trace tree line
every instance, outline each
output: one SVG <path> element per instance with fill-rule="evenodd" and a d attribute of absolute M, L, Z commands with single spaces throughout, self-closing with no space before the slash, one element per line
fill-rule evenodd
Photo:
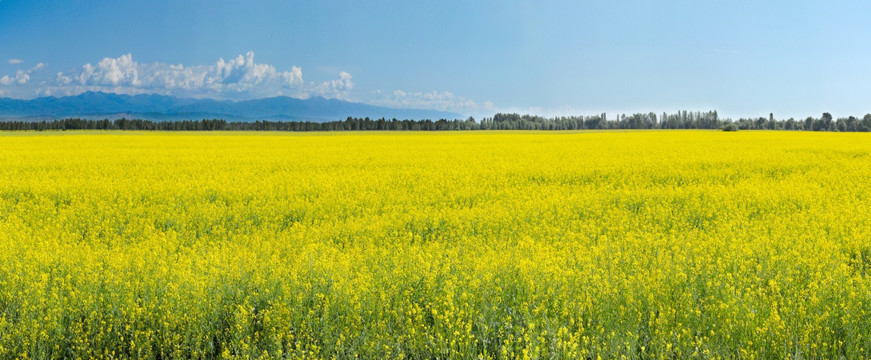
<path fill-rule="evenodd" d="M 122 118 L 113 120 L 105 119 L 100 120 L 73 118 L 44 121 L 0 121 L 0 130 L 8 131 L 25 130 L 36 131 L 59 130 L 143 130 L 176 131 L 361 131 L 379 130 L 424 131 L 473 130 L 580 130 L 603 129 L 722 129 L 726 127 L 748 130 L 840 131 L 845 132 L 871 132 L 871 113 L 860 119 L 852 116 L 835 119 L 827 112 L 818 118 L 810 117 L 803 119 L 775 119 L 772 113 L 769 117 L 730 119 L 721 119 L 716 111 L 700 112 L 681 111 L 673 114 L 638 113 L 630 115 L 622 114 L 609 119 L 605 113 L 588 116 L 566 116 L 545 118 L 541 116 L 498 113 L 491 117 L 485 117 L 479 122 L 472 117 L 465 119 L 415 120 L 377 119 L 349 117 L 344 120 L 323 122 L 301 121 L 276 121 L 230 122 L 220 119 L 169 121 L 158 121 Z"/>

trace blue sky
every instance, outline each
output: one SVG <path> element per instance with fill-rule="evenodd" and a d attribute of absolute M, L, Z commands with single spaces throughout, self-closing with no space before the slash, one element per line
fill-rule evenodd
<path fill-rule="evenodd" d="M 829 112 L 836 116 L 863 115 L 871 111 L 871 1 L 598 1 L 594 2 L 502 1 L 311 1 L 130 1 L 70 0 L 46 1 L 0 0 L 0 96 L 24 98 L 49 95 L 60 96 L 90 90 L 125 93 L 155 93 L 225 99 L 242 99 L 282 95 L 300 97 L 321 96 L 395 107 L 430 108 L 480 116 L 503 110 L 553 115 L 717 109 L 725 117 L 755 116 L 802 117 Z"/>

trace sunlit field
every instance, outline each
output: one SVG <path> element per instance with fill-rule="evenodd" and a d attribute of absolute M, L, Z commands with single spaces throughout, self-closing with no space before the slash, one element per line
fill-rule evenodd
<path fill-rule="evenodd" d="M 0 133 L 0 358 L 408 358 L 581 358 L 868 358 L 871 353 L 871 142 L 869 134 L 769 132 L 644 131 L 626 132 L 264 133 L 57 132 Z"/>

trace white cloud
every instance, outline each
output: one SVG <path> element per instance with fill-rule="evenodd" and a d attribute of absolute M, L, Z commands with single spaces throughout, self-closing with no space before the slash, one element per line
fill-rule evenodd
<path fill-rule="evenodd" d="M 8 59 L 7 63 L 12 65 L 19 64 L 23 62 L 23 60 L 19 59 L 12 58 L 14 59 Z"/>
<path fill-rule="evenodd" d="M 66 85 L 72 82 L 72 78 L 63 74 L 62 72 L 58 72 L 56 76 L 56 80 L 55 80 L 58 85 Z"/>
<path fill-rule="evenodd" d="M 492 110 L 494 106 L 492 102 L 486 101 L 480 104 L 470 99 L 458 96 L 449 91 L 409 92 L 401 90 L 396 90 L 389 94 L 385 94 L 380 91 L 376 92 L 378 98 L 373 102 L 379 105 L 400 108 L 415 108 L 432 109 L 455 112 L 463 114 L 469 114 L 485 112 Z"/>
<path fill-rule="evenodd" d="M 227 60 L 222 58 L 211 65 L 192 65 L 137 62 L 130 53 L 115 58 L 107 57 L 95 63 L 87 63 L 76 69 L 56 72 L 51 76 L 40 77 L 38 81 L 31 81 L 31 73 L 46 67 L 42 62 L 33 68 L 0 78 L 0 85 L 10 87 L 8 92 L 17 94 L 22 97 L 55 94 L 59 96 L 73 95 L 86 91 L 99 91 L 128 94 L 154 93 L 198 98 L 239 99 L 258 98 L 282 95 L 304 98 L 312 96 L 347 99 L 353 86 L 351 74 L 341 71 L 337 79 L 320 82 L 304 82 L 302 68 L 293 65 L 289 70 L 279 71 L 275 66 L 256 62 L 253 51 Z"/>
<path fill-rule="evenodd" d="M 0 80 L 0 85 L 6 85 L 6 86 L 14 84 L 21 85 L 26 84 L 30 77 L 23 71 L 20 70 L 16 72 L 16 75 L 11 77 L 5 74 Z"/>
<path fill-rule="evenodd" d="M 136 62 L 129 53 L 116 58 L 104 58 L 95 65 L 89 63 L 82 66 L 81 70 L 67 73 L 57 73 L 56 86 L 68 86 L 71 79 L 80 88 L 91 90 L 95 89 L 125 93 L 154 92 L 168 94 L 202 97 L 232 98 L 238 97 L 272 96 L 287 90 L 301 87 L 304 83 L 301 68 L 294 66 L 288 71 L 277 71 L 274 65 L 255 63 L 253 51 L 229 60 L 220 59 L 212 66 L 201 65 L 189 66 L 160 63 L 144 64 Z"/>
<path fill-rule="evenodd" d="M 322 82 L 313 86 L 307 90 L 307 96 L 320 96 L 328 98 L 347 99 L 350 90 L 352 90 L 354 85 L 352 81 L 352 75 L 343 71 L 339 75 L 339 79 Z"/>
<path fill-rule="evenodd" d="M 45 72 L 45 63 L 39 63 L 31 69 L 18 71 L 14 74 L 0 77 L 0 89 L 6 94 L 22 98 L 53 95 L 58 96 L 74 95 L 87 91 L 99 91 L 126 94 L 159 94 L 198 98 L 230 99 L 235 100 L 280 96 L 307 98 L 315 96 L 353 101 L 360 101 L 351 97 L 356 86 L 350 73 L 336 69 L 337 78 L 324 81 L 305 81 L 301 67 L 293 66 L 286 70 L 279 70 L 272 64 L 257 63 L 254 52 L 250 51 L 225 60 L 221 58 L 209 65 L 193 65 L 156 63 L 139 63 L 130 53 L 115 57 L 106 57 L 94 63 L 88 63 L 72 70 Z M 465 114 L 479 114 L 491 111 L 495 108 L 490 101 L 481 103 L 444 91 L 419 92 L 397 90 L 383 93 L 379 91 L 363 102 L 375 105 L 402 108 L 434 109 Z"/>
<path fill-rule="evenodd" d="M 138 64 L 132 60 L 131 54 L 127 54 L 116 58 L 103 58 L 95 67 L 89 63 L 84 65 L 81 71 L 77 77 L 78 82 L 82 85 L 106 85 L 117 86 L 122 84 L 136 87 L 141 84 L 138 78 Z"/>
<path fill-rule="evenodd" d="M 25 70 L 17 70 L 14 76 L 3 75 L 5 76 L 0 77 L 0 85 L 8 86 L 11 85 L 24 85 L 28 83 L 31 79 L 30 75 L 34 72 L 43 68 L 46 66 L 44 63 L 39 63 L 32 68 Z"/>

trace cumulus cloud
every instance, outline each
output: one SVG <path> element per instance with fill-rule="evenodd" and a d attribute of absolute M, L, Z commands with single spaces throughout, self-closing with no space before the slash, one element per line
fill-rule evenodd
<path fill-rule="evenodd" d="M 32 73 L 41 69 L 45 67 L 45 63 L 39 63 L 32 68 L 25 70 L 17 70 L 14 76 L 5 75 L 2 77 L 0 77 L 0 85 L 6 85 L 4 86 L 15 85 L 25 85 L 30 81 Z"/>
<path fill-rule="evenodd" d="M 13 74 L 0 77 L 0 90 L 4 94 L 24 98 L 53 95 L 58 96 L 74 95 L 87 91 L 99 91 L 126 94 L 160 94 L 186 97 L 242 100 L 275 96 L 290 96 L 300 98 L 307 98 L 315 96 L 353 101 L 361 101 L 351 96 L 355 87 L 352 74 L 344 71 L 338 71 L 337 77 L 326 81 L 305 81 L 302 69 L 296 65 L 282 71 L 271 64 L 258 63 L 252 51 L 227 59 L 221 58 L 211 64 L 199 65 L 170 64 L 161 62 L 149 63 L 139 63 L 130 53 L 115 57 L 106 57 L 94 63 L 88 63 L 66 71 L 44 71 L 46 66 L 43 62 L 27 70 L 18 70 Z M 432 91 L 428 92 L 396 90 L 388 93 L 377 92 L 362 101 L 374 105 L 402 108 L 434 109 L 469 114 L 479 114 L 493 109 L 493 104 L 489 102 L 478 103 L 448 91 Z"/>
<path fill-rule="evenodd" d="M 72 78 L 63 74 L 62 72 L 58 72 L 56 76 L 55 82 L 59 85 L 66 85 L 71 83 L 72 82 Z"/>
<path fill-rule="evenodd" d="M 28 74 L 23 71 L 19 70 L 14 76 L 4 75 L 0 80 L 0 85 L 9 85 L 13 84 L 22 85 L 27 83 L 30 78 L 29 74 Z"/>
<path fill-rule="evenodd" d="M 110 85 L 117 86 L 121 84 L 135 86 L 139 86 L 141 83 L 138 78 L 138 64 L 132 60 L 131 54 L 127 54 L 116 58 L 104 58 L 95 66 L 89 63 L 84 65 L 77 77 L 78 82 L 83 85 Z"/>
<path fill-rule="evenodd" d="M 23 60 L 19 59 L 12 58 L 7 61 L 8 64 L 13 64 L 11 65 L 19 64 L 23 62 Z"/>
<path fill-rule="evenodd" d="M 339 75 L 339 79 L 332 80 L 319 83 L 311 87 L 308 91 L 307 96 L 320 96 L 328 98 L 334 98 L 345 99 L 354 85 L 352 81 L 352 75 L 343 71 Z"/>
<path fill-rule="evenodd" d="M 38 81 L 31 81 L 31 73 L 46 66 L 41 63 L 34 68 L 0 78 L 0 85 L 16 88 L 7 88 L 11 93 L 44 95 L 53 94 L 61 96 L 77 94 L 86 91 L 101 91 L 128 94 L 155 93 L 188 97 L 226 99 L 247 99 L 282 95 L 303 98 L 314 96 L 347 99 L 353 86 L 351 74 L 341 71 L 337 79 L 319 82 L 305 82 L 301 67 L 293 66 L 287 70 L 279 70 L 273 65 L 255 62 L 254 52 L 250 51 L 229 59 L 221 59 L 210 65 L 189 65 L 160 63 L 140 63 L 130 54 L 105 58 L 95 63 L 87 63 L 76 69 L 54 72 L 54 76 L 46 75 Z"/>
<path fill-rule="evenodd" d="M 182 64 L 167 64 L 163 63 L 143 64 L 134 60 L 131 54 L 126 54 L 116 58 L 105 58 L 94 65 L 87 63 L 80 70 L 67 73 L 59 72 L 56 77 L 56 86 L 63 86 L 73 84 L 81 88 L 92 89 L 97 88 L 111 91 L 131 93 L 148 92 L 205 97 L 269 96 L 288 92 L 285 90 L 298 88 L 304 84 L 301 68 L 294 66 L 288 71 L 279 71 L 272 65 L 254 62 L 254 52 L 249 52 L 228 60 L 220 59 L 213 65 L 202 65 L 186 66 Z"/>

